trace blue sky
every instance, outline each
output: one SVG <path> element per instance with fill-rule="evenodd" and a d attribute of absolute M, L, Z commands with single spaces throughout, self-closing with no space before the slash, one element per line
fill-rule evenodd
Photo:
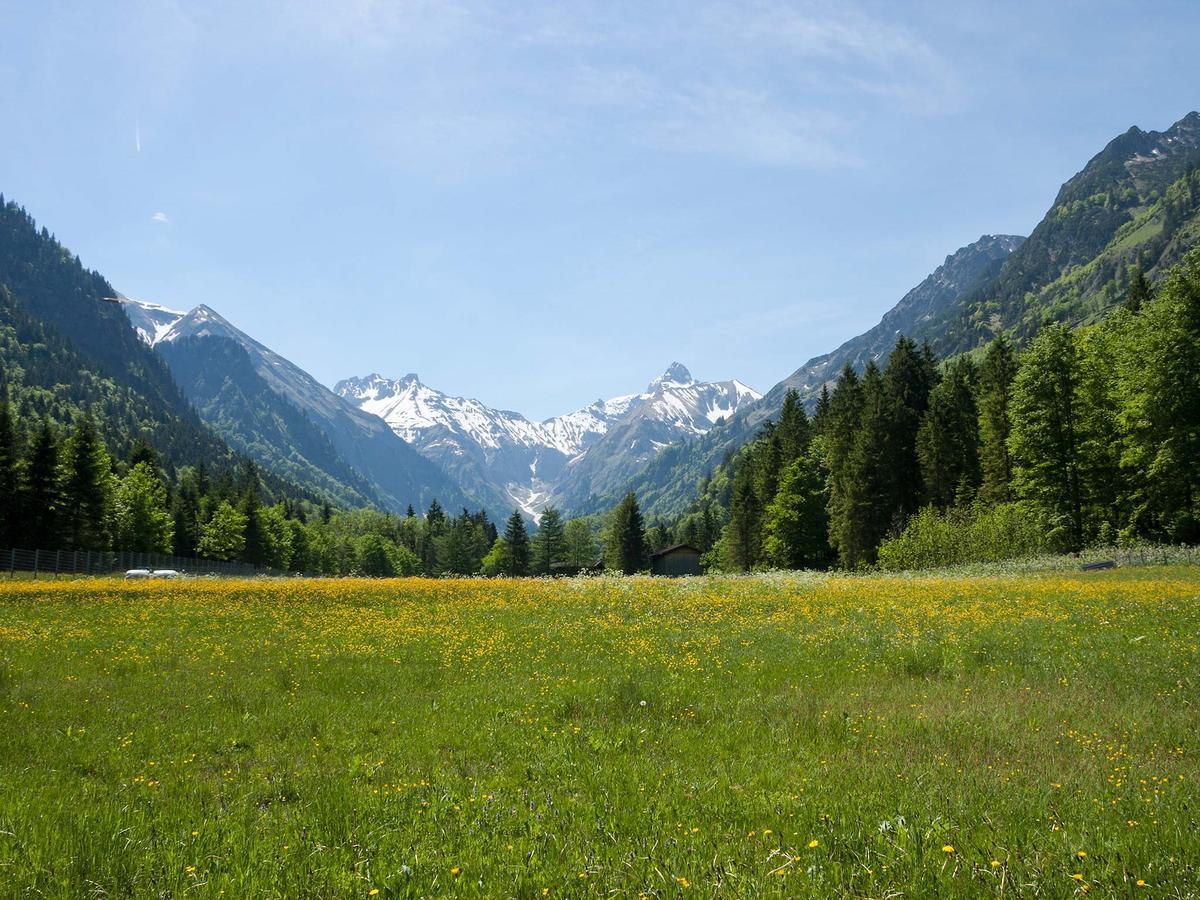
<path fill-rule="evenodd" d="M 684 2 L 337 2 L 73 2 L 0 0 L 0 102 L 7 123 L 0 147 L 0 192 L 20 203 L 122 292 L 184 309 L 203 301 L 328 384 L 351 374 L 417 372 L 432 386 L 541 418 L 641 387 L 675 358 L 706 380 L 736 377 L 764 391 L 812 356 L 863 330 L 952 251 L 986 233 L 1029 233 L 1065 181 L 1112 137 L 1133 125 L 1160 130 L 1200 105 L 1200 2 L 903 3 L 688 0 Z"/>

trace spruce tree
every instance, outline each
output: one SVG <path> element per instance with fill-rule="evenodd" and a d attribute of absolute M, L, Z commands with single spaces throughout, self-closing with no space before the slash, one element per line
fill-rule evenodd
<path fill-rule="evenodd" d="M 108 520 L 112 481 L 110 460 L 93 418 L 89 413 L 77 422 L 65 444 L 62 457 L 61 498 L 66 549 L 77 550 L 103 550 L 109 547 Z"/>
<path fill-rule="evenodd" d="M 1002 503 L 1012 499 L 1012 461 L 1008 446 L 1011 429 L 1011 402 L 1012 384 L 1018 369 L 1015 353 L 1004 334 L 1000 333 L 989 345 L 978 373 L 977 386 L 977 402 L 979 417 L 979 448 L 981 479 L 979 494 L 981 500 L 991 503 Z"/>
<path fill-rule="evenodd" d="M 1064 550 L 1080 550 L 1083 542 L 1083 489 L 1081 481 L 1077 392 L 1080 374 L 1077 348 L 1073 335 L 1065 325 L 1052 325 L 1043 329 L 1024 352 L 1012 392 L 1012 429 L 1009 442 L 1014 468 L 1014 487 L 1019 498 L 1035 504 L 1049 516 L 1054 528 L 1053 538 Z"/>
<path fill-rule="evenodd" d="M 239 509 L 244 521 L 244 539 L 241 557 L 242 561 L 259 566 L 266 566 L 269 562 L 269 549 L 262 516 L 262 504 L 256 489 L 247 489 L 243 494 Z"/>
<path fill-rule="evenodd" d="M 539 522 L 539 528 L 532 542 L 532 570 L 534 574 L 543 575 L 551 574 L 553 565 L 566 562 L 566 541 L 564 524 L 558 509 L 552 506 L 544 509 Z"/>
<path fill-rule="evenodd" d="M 742 457 L 735 471 L 729 521 L 726 525 L 721 540 L 723 565 L 727 570 L 749 572 L 759 560 L 760 552 L 762 508 L 759 495 L 754 486 L 753 470 L 748 457 Z"/>
<path fill-rule="evenodd" d="M 42 420 L 30 443 L 26 456 L 20 488 L 20 504 L 22 532 L 17 542 L 36 549 L 57 548 L 63 536 L 61 522 L 62 498 L 60 488 L 60 466 L 58 436 L 48 420 Z"/>
<path fill-rule="evenodd" d="M 930 393 L 929 408 L 921 423 L 918 433 L 918 450 L 926 501 L 941 509 L 972 498 L 978 485 L 979 471 L 978 440 L 978 413 L 974 397 L 975 368 L 969 357 L 960 357 L 949 365 L 942 380 Z"/>
<path fill-rule="evenodd" d="M 517 577 L 529 575 L 531 548 L 523 517 L 519 510 L 515 509 L 507 521 L 504 538 L 508 556 L 507 562 L 508 570 L 506 574 Z"/>
<path fill-rule="evenodd" d="M 19 524 L 19 456 L 16 431 L 8 397 L 6 385 L 0 392 L 0 548 L 13 546 L 23 535 L 18 532 Z"/>
<path fill-rule="evenodd" d="M 787 468 L 807 450 L 810 439 L 810 423 L 799 398 L 799 392 L 790 387 L 785 394 L 776 431 L 780 453 L 781 467 Z"/>
<path fill-rule="evenodd" d="M 888 458 L 886 486 L 888 505 L 889 527 L 898 533 L 907 519 L 920 507 L 923 491 L 920 464 L 917 454 L 917 434 L 921 420 L 928 408 L 930 394 L 937 380 L 936 364 L 928 345 L 920 349 L 908 338 L 901 336 L 890 356 L 883 376 L 885 421 L 882 425 L 885 441 L 883 452 Z"/>
<path fill-rule="evenodd" d="M 612 513 L 609 527 L 606 563 L 608 567 L 622 572 L 628 576 L 647 568 L 649 561 L 644 524 L 635 493 L 631 492 L 625 496 Z"/>
<path fill-rule="evenodd" d="M 900 482 L 895 473 L 898 462 L 892 455 L 897 444 L 892 429 L 896 427 L 895 395 L 889 389 L 874 362 L 868 364 L 862 380 L 862 415 L 846 465 L 844 493 L 836 520 L 831 516 L 830 529 L 842 565 L 849 570 L 873 562 L 878 545 L 894 526 L 896 514 L 896 485 Z"/>
<path fill-rule="evenodd" d="M 1150 289 L 1141 262 L 1129 266 L 1128 277 L 1128 287 L 1124 304 L 1126 309 L 1135 314 L 1139 312 L 1144 304 L 1150 299 Z"/>
<path fill-rule="evenodd" d="M 1125 437 L 1122 461 L 1132 485 L 1133 531 L 1162 540 L 1192 544 L 1200 542 L 1200 411 L 1200 251 L 1193 250 L 1162 283 L 1154 299 L 1145 305 L 1133 324 L 1121 356 L 1120 378 L 1122 398 L 1121 422 Z"/>
<path fill-rule="evenodd" d="M 847 497 L 850 474 L 850 461 L 856 435 L 861 423 L 863 396 L 861 383 L 853 368 L 847 363 L 840 375 L 822 419 L 822 439 L 826 456 L 829 489 L 828 514 L 830 545 L 840 550 L 841 535 L 845 532 L 848 514 Z M 878 371 L 873 361 L 867 365 L 878 379 Z"/>

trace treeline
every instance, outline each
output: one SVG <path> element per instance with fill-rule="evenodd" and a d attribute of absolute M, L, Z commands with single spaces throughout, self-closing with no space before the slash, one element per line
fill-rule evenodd
<path fill-rule="evenodd" d="M 449 515 L 435 499 L 422 517 L 410 507 L 404 517 L 369 509 L 343 510 L 271 492 L 252 461 L 211 474 L 203 464 L 169 471 L 147 440 L 137 440 L 126 460 L 112 456 L 92 415 L 83 415 L 67 430 L 46 418 L 30 421 L 17 417 L 4 389 L 0 392 L 0 547 L 91 551 L 116 550 L 244 562 L 277 570 L 330 575 L 526 575 L 579 570 L 593 566 L 599 553 L 589 525 L 581 519 L 565 523 L 554 508 L 544 512 L 540 530 L 531 537 L 520 514 L 514 511 L 501 535 L 483 510 Z"/>
<path fill-rule="evenodd" d="M 1019 355 L 1002 334 L 980 352 L 939 363 L 930 350 L 901 336 L 882 368 L 872 360 L 860 374 L 847 366 L 831 391 L 823 389 L 811 420 L 790 391 L 777 421 L 767 425 L 753 442 L 728 458 L 706 482 L 699 498 L 677 522 L 656 524 L 647 534 L 653 547 L 684 541 L 705 552 L 709 567 L 727 571 L 838 565 L 848 570 L 876 564 L 896 568 L 1015 557 L 1038 551 L 1077 551 L 1087 546 L 1144 540 L 1191 544 L 1200 539 L 1200 254 L 1193 251 L 1152 291 L 1137 266 L 1129 272 L 1126 302 L 1098 325 L 1072 330 L 1060 324 L 1045 325 Z"/>

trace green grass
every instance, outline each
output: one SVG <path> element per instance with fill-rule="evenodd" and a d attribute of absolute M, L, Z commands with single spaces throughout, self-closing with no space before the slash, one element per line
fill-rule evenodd
<path fill-rule="evenodd" d="M 0 585 L 0 896 L 272 897 L 573 896 L 1073 896 L 1200 896 L 1196 743 L 1200 719 L 1200 569 L 1178 566 L 1098 572 L 946 577 L 758 577 L 684 580 L 474 581 L 75 582 Z"/>

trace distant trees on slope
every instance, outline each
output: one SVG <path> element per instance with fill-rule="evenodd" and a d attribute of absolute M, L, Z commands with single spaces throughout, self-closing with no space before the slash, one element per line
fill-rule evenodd
<path fill-rule="evenodd" d="M 882 368 L 871 360 L 860 374 L 847 366 L 807 420 L 794 390 L 787 395 L 778 421 L 765 426 L 754 441 L 729 456 L 706 481 L 698 498 L 680 519 L 651 528 L 658 544 L 684 540 L 704 551 L 710 567 L 733 572 L 765 567 L 840 567 L 927 565 L 1019 555 L 1038 550 L 1074 551 L 1089 545 L 1142 539 L 1184 543 L 1200 542 L 1200 251 L 1193 251 L 1153 291 L 1134 272 L 1129 279 L 1129 299 L 1099 324 L 1073 330 L 1059 324 L 1045 326 L 1019 355 L 1002 333 L 979 353 L 939 363 L 930 351 L 901 336 Z"/>

